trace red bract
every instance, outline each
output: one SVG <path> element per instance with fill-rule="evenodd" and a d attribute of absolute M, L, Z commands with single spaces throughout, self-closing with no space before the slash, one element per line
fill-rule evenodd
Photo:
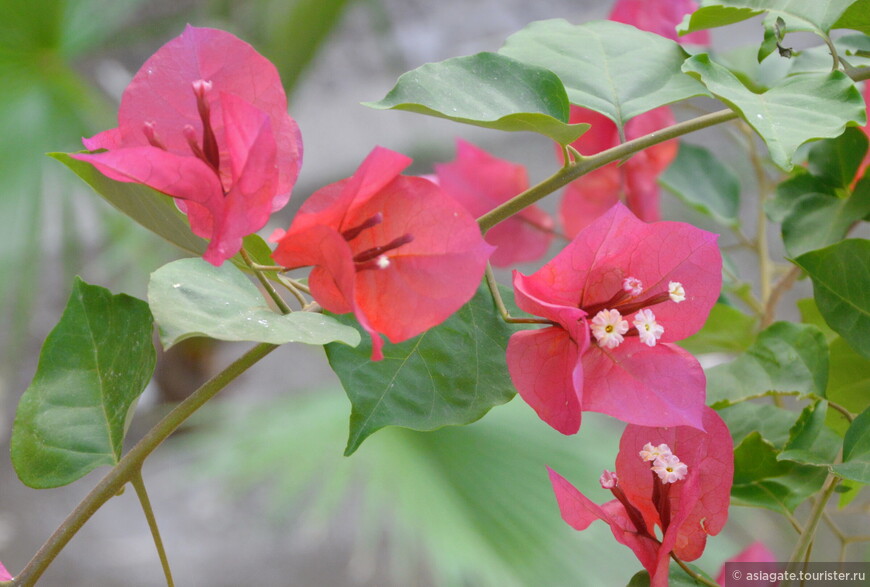
<path fill-rule="evenodd" d="M 451 163 L 435 165 L 438 183 L 445 192 L 459 202 L 475 217 L 479 217 L 524 191 L 529 187 L 528 177 L 524 166 L 500 159 L 465 141 L 457 140 L 457 158 Z M 499 224 L 486 233 L 486 241 L 497 247 L 490 260 L 494 266 L 505 267 L 518 263 L 536 260 L 546 253 L 552 239 L 554 224 L 552 218 L 536 206 L 529 206 L 518 214 Z"/>
<path fill-rule="evenodd" d="M 675 157 L 678 149 L 678 143 L 672 140 L 654 146 L 637 153 L 620 165 L 616 162 L 591 172 L 568 185 L 564 193 L 560 209 L 561 222 L 567 235 L 572 237 L 619 201 L 623 201 L 640 219 L 649 222 L 659 220 L 659 191 L 657 179 Z M 571 145 L 584 155 L 593 155 L 620 144 L 616 124 L 604 115 L 588 109 L 571 106 L 570 123 L 588 123 L 592 125 L 590 130 Z M 626 140 L 637 138 L 673 124 L 674 120 L 669 108 L 662 107 L 634 117 L 625 125 Z"/>
<path fill-rule="evenodd" d="M 577 235 L 562 252 L 530 277 L 514 272 L 515 299 L 520 309 L 553 322 L 552 327 L 513 333 L 506 353 L 511 377 L 521 396 L 547 424 L 567 435 L 579 430 L 582 410 L 601 412 L 633 424 L 701 427 L 701 415 L 705 399 L 705 375 L 694 357 L 672 343 L 699 331 L 721 290 L 721 257 L 716 244 L 717 235 L 677 222 L 643 223 L 619 203 Z"/>
<path fill-rule="evenodd" d="M 642 30 L 648 31 L 679 42 L 700 45 L 710 45 L 710 36 L 708 31 L 699 31 L 680 37 L 676 33 L 676 26 L 682 22 L 684 16 L 695 11 L 698 6 L 694 0 L 618 0 L 612 9 L 609 20 L 630 24 Z"/>
<path fill-rule="evenodd" d="M 298 175 L 302 154 L 301 136 L 294 120 L 287 113 L 286 97 L 275 67 L 246 43 L 226 32 L 188 26 L 182 35 L 166 44 L 145 62 L 123 94 L 118 115 L 119 126 L 82 141 L 89 150 L 109 149 L 104 153 L 71 155 L 78 159 L 92 163 L 103 174 L 118 181 L 144 184 L 177 199 L 180 208 L 187 212 L 192 232 L 210 241 L 203 258 L 217 266 L 241 249 L 242 238 L 264 227 L 271 213 L 285 205 Z"/>
<path fill-rule="evenodd" d="M 560 475 L 551 470 L 550 477 L 563 519 L 576 530 L 583 530 L 599 518 L 609 525 L 617 541 L 631 548 L 651 577 L 651 587 L 662 587 L 668 585 L 668 568 L 671 552 L 684 561 L 696 560 L 703 552 L 707 536 L 719 534 L 727 519 L 733 473 L 733 443 L 727 427 L 715 411 L 705 406 L 703 413 L 704 431 L 684 426 L 664 428 L 628 425 L 622 437 L 616 463 L 616 473 L 605 472 L 601 479 L 602 486 L 610 490 L 616 498 L 600 506 L 591 501 Z M 679 464 L 681 473 L 668 479 L 656 469 Z M 666 458 L 653 454 L 662 450 L 670 454 Z M 656 525 L 662 531 L 656 534 Z"/>
<path fill-rule="evenodd" d="M 353 312 L 360 323 L 372 336 L 374 361 L 382 357 L 380 332 L 394 343 L 406 340 L 442 322 L 471 298 L 480 282 L 492 247 L 485 242 L 474 219 L 460 204 L 444 194 L 436 184 L 423 178 L 403 176 L 399 173 L 411 163 L 412 159 L 378 146 L 367 158 L 352 177 L 318 190 L 304 203 L 287 232 L 278 231 L 271 239 L 279 241 L 272 258 L 287 268 L 314 266 L 309 279 L 312 295 L 326 309 L 335 313 Z"/>

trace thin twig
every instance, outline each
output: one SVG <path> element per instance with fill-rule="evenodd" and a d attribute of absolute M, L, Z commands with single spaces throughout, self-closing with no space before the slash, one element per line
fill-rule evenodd
<path fill-rule="evenodd" d="M 170 566 L 168 560 L 149 498 L 147 493 L 142 475 L 141 468 L 139 468 L 133 474 L 130 481 L 134 488 L 141 505 L 151 532 L 166 579 L 167 587 L 174 587 Z"/>

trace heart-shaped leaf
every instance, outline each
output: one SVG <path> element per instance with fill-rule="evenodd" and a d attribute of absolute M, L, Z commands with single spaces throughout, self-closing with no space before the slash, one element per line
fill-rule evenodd
<path fill-rule="evenodd" d="M 561 18 L 532 23 L 509 38 L 498 53 L 553 71 L 562 80 L 571 103 L 591 109 L 607 116 L 621 128 L 633 117 L 658 107 L 694 96 L 708 94 L 702 86 L 681 72 L 680 68 L 687 55 L 678 43 L 655 34 L 639 30 L 632 26 L 610 21 L 594 21 L 580 25 L 573 25 Z"/>
<path fill-rule="evenodd" d="M 678 33 L 683 34 L 726 25 L 742 21 L 765 12 L 769 13 L 766 20 L 783 19 L 788 25 L 790 30 L 808 30 L 824 36 L 833 28 L 857 28 L 849 25 L 856 15 L 848 18 L 846 24 L 841 24 L 840 19 L 855 0 L 704 0 L 700 8 L 686 17 L 678 28 Z"/>
<path fill-rule="evenodd" d="M 840 136 L 848 124 L 865 124 L 864 101 L 851 79 L 841 72 L 822 73 L 809 73 L 788 77 L 763 93 L 755 93 L 748 88 L 732 73 L 724 67 L 711 61 L 708 54 L 692 56 L 683 65 L 684 71 L 702 81 L 713 94 L 739 113 L 766 143 L 774 163 L 786 170 L 792 169 L 792 157 L 799 146 L 814 139 Z"/>
<path fill-rule="evenodd" d="M 11 442 L 12 461 L 19 477 L 26 485 L 36 488 L 58 487 L 73 482 L 99 466 L 116 464 L 120 460 L 124 438 L 137 400 L 151 377 L 155 363 L 155 353 L 152 341 L 152 317 L 145 302 L 123 294 L 113 295 L 106 289 L 88 284 L 77 277 L 63 316 L 44 342 L 34 380 L 21 397 L 16 415 Z"/>
<path fill-rule="evenodd" d="M 229 341 L 250 341 L 280 344 L 295 342 L 318 345 L 334 342 L 357 345 L 361 338 L 355 329 L 341 324 L 329 316 L 308 312 L 295 312 L 285 315 L 278 314 L 269 308 L 256 286 L 234 266 L 227 263 L 218 268 L 201 259 L 190 258 L 169 263 L 153 273 L 148 287 L 148 299 L 165 349 L 185 339 L 200 336 Z"/>
<path fill-rule="evenodd" d="M 562 144 L 568 144 L 576 140 L 589 128 L 588 124 L 569 124 L 569 101 L 562 82 L 554 73 L 541 67 L 520 62 L 500 54 L 484 52 L 472 56 L 453 58 L 437 63 L 429 63 L 400 76 L 394 88 L 381 101 L 363 103 L 371 108 L 406 110 L 488 128 L 506 131 L 530 131 L 545 135 Z"/>

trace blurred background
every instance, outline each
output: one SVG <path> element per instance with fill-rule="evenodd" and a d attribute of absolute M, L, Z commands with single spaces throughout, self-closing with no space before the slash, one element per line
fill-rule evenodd
<path fill-rule="evenodd" d="M 148 273 L 182 254 L 111 208 L 45 152 L 81 150 L 80 138 L 114 126 L 120 94 L 143 61 L 188 24 L 226 29 L 252 44 L 279 68 L 304 139 L 304 164 L 291 203 L 263 232 L 288 225 L 294 209 L 317 188 L 349 175 L 376 143 L 413 156 L 415 173 L 431 173 L 432 163 L 453 159 L 455 137 L 465 138 L 504 158 L 528 165 L 532 182 L 551 174 L 556 164 L 552 145 L 542 137 L 489 131 L 407 113 L 374 111 L 358 103 L 382 98 L 401 74 L 424 63 L 499 48 L 507 36 L 534 20 L 561 17 L 575 23 L 607 16 L 611 4 L 585 0 L 489 0 L 429 2 L 406 0 L 0 0 L 0 395 L 0 558 L 14 575 L 105 471 L 97 471 L 67 488 L 36 491 L 19 483 L 8 459 L 8 442 L 15 406 L 33 374 L 42 341 L 59 318 L 75 274 L 89 282 L 144 298 Z M 613 466 L 621 427 L 605 417 L 589 414 L 579 435 L 566 439 L 545 426 L 519 399 L 496 409 L 475 425 L 422 434 L 394 428 L 378 432 L 351 458 L 342 457 L 350 407 L 320 348 L 288 345 L 278 350 L 233 385 L 147 461 L 144 474 L 178 586 L 497 585 L 622 585 L 641 567 L 629 550 L 616 544 L 603 523 L 577 534 L 561 521 L 543 466 L 550 465 L 600 501 L 609 497 L 596 486 L 601 469 Z M 103 507 L 56 560 L 40 584 L 50 587 L 152 586 L 164 584 L 159 562 L 134 492 L 128 491 Z M 193 341 L 160 358 L 157 375 L 143 397 L 129 439 L 132 443 L 175 402 L 244 351 L 246 345 Z M 778 517 L 735 508 L 727 533 L 714 539 L 700 566 L 713 575 L 723 560 L 758 538 L 775 545 L 777 534 L 790 532 Z M 665 195 L 665 217 L 699 221 Z M 734 43 L 732 30 L 718 42 Z M 556 200 L 542 203 L 553 212 Z"/>

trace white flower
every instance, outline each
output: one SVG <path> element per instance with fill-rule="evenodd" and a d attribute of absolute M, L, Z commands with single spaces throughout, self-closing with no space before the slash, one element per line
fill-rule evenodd
<path fill-rule="evenodd" d="M 622 319 L 621 314 L 616 310 L 602 310 L 592 319 L 591 331 L 601 346 L 608 349 L 613 349 L 623 342 L 623 335 L 629 330 L 629 325 L 627 321 Z"/>
<path fill-rule="evenodd" d="M 623 282 L 623 290 L 633 296 L 637 296 L 641 294 L 643 290 L 643 286 L 642 282 L 638 279 L 630 276 L 625 278 Z"/>
<path fill-rule="evenodd" d="M 669 282 L 669 292 L 670 299 L 676 303 L 680 303 L 686 299 L 685 291 L 681 283 L 673 281 Z"/>
<path fill-rule="evenodd" d="M 688 469 L 687 465 L 681 462 L 676 455 L 671 454 L 658 457 L 653 464 L 652 469 L 658 476 L 662 483 L 673 483 L 683 479 L 687 476 Z"/>
<path fill-rule="evenodd" d="M 639 454 L 643 461 L 648 462 L 654 461 L 658 458 L 664 456 L 668 456 L 672 454 L 671 449 L 664 443 L 654 447 L 651 443 L 646 443 Z"/>
<path fill-rule="evenodd" d="M 662 335 L 664 331 L 664 327 L 658 324 L 652 311 L 648 309 L 643 309 L 636 313 L 634 318 L 633 323 L 638 332 L 641 342 L 651 347 L 655 346 L 657 341 Z"/>

